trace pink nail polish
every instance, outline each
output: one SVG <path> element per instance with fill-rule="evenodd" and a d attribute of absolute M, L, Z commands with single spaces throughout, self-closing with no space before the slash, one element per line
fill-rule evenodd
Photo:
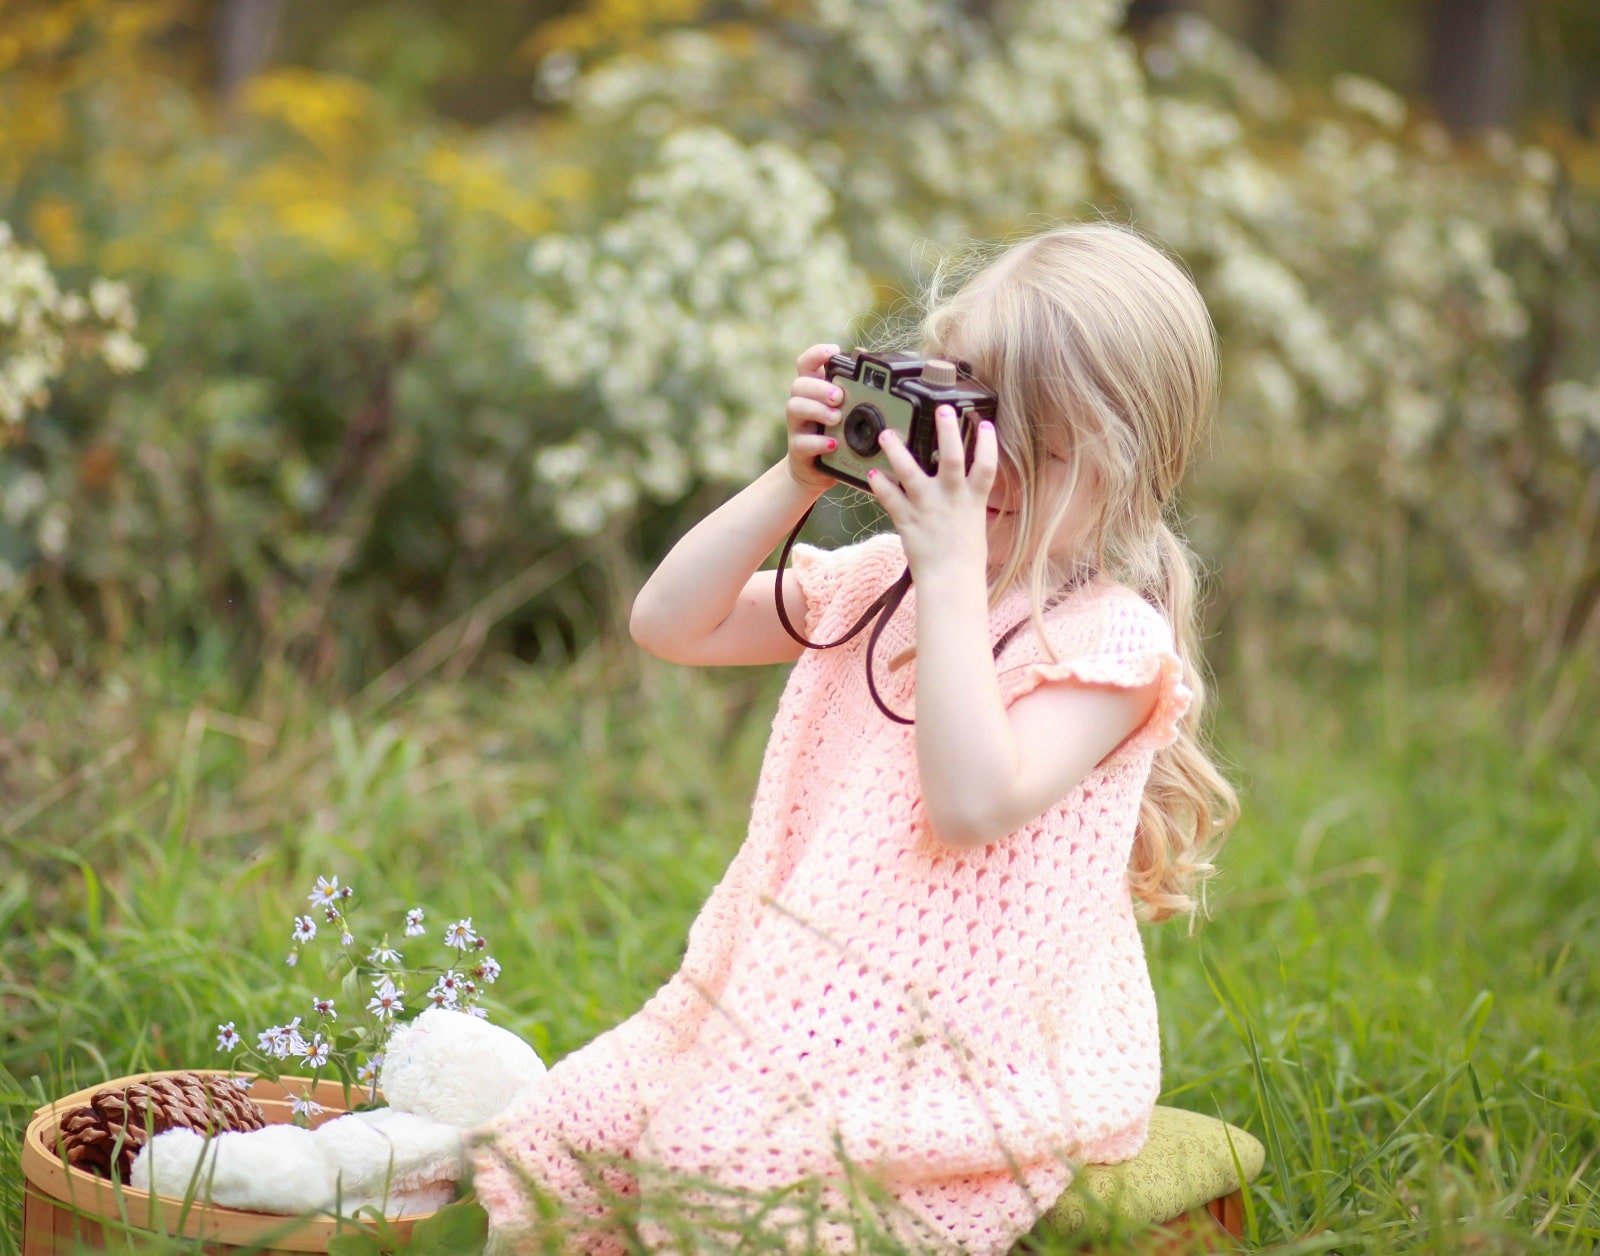
<path fill-rule="evenodd" d="M 827 447 L 830 452 L 837 448 L 837 442 L 835 439 L 829 438 Z"/>

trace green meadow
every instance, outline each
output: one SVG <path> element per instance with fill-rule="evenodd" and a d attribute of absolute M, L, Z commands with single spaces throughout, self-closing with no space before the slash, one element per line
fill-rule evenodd
<path fill-rule="evenodd" d="M 240 684 L 224 658 L 129 654 L 90 675 L 8 662 L 0 713 L 0 841 L 0 1254 L 18 1251 L 21 1216 L 18 1141 L 30 1112 L 53 1096 L 136 1070 L 216 1066 L 215 1025 L 232 1019 L 246 1033 L 290 1017 L 318 993 L 315 965 L 285 966 L 290 924 L 316 877 L 337 875 L 360 893 L 359 918 L 386 930 L 419 902 L 435 923 L 470 915 L 505 969 L 484 1005 L 553 1061 L 634 1010 L 675 966 L 688 922 L 738 844 L 781 676 L 774 671 L 707 675 L 650 663 L 626 645 L 599 645 L 558 670 L 494 662 L 466 676 L 406 664 L 341 699 L 277 667 Z M 1255 1133 L 1268 1147 L 1266 1168 L 1249 1192 L 1246 1251 L 1592 1252 L 1600 1235 L 1600 767 L 1582 727 L 1538 750 L 1499 700 L 1465 686 L 1283 686 L 1273 702 L 1233 702 L 1224 678 L 1218 741 L 1243 794 L 1243 820 L 1222 854 L 1208 922 L 1191 935 L 1177 922 L 1146 935 L 1164 1020 L 1166 1102 L 1223 1116 Z"/>

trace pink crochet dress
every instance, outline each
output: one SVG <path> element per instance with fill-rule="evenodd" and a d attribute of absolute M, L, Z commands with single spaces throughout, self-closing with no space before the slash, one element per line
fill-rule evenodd
<path fill-rule="evenodd" d="M 1005 648 L 996 666 L 1007 703 L 1050 680 L 1137 687 L 1161 680 L 1152 718 L 1054 808 L 1001 841 L 973 850 L 944 849 L 930 834 L 921 801 L 912 729 L 890 724 L 873 705 L 862 677 L 866 632 L 844 648 L 808 652 L 795 666 L 773 724 L 746 841 L 691 928 L 681 970 L 634 1016 L 554 1066 L 541 1088 L 494 1122 L 474 1156 L 476 1192 L 507 1239 L 531 1221 L 528 1184 L 582 1213 L 599 1213 L 589 1153 L 763 1193 L 807 1179 L 842 1182 L 841 1155 L 893 1204 L 887 1224 L 916 1247 L 958 1245 L 972 1252 L 1004 1252 L 1069 1183 L 1072 1163 L 1122 1161 L 1140 1150 L 1160 1082 L 1156 1008 L 1125 875 L 1141 799 L 1155 750 L 1170 741 L 1190 698 L 1164 617 L 1129 589 L 1091 580 L 1046 616 L 1056 663 L 1026 627 Z M 805 589 L 810 639 L 836 639 L 905 566 L 898 536 L 888 533 L 837 551 L 797 548 L 792 573 Z M 894 709 L 914 715 L 915 666 L 886 667 L 915 638 L 914 590 L 877 646 L 879 688 Z M 994 640 L 1029 613 L 1026 593 L 1013 594 L 990 617 Z M 632 1176 L 613 1168 L 601 1176 L 613 1190 L 636 1190 Z M 592 1229 L 581 1245 L 604 1250 L 616 1241 Z M 821 1246 L 845 1245 L 845 1231 L 822 1229 Z"/>

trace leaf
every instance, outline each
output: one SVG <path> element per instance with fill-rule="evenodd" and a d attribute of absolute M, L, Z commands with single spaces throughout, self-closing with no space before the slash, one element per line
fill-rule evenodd
<path fill-rule="evenodd" d="M 442 1208 L 415 1224 L 407 1250 L 408 1256 L 475 1256 L 483 1251 L 487 1240 L 487 1214 L 481 1205 L 471 1201 L 462 1201 Z"/>
<path fill-rule="evenodd" d="M 382 1256 L 383 1249 L 376 1236 L 368 1230 L 357 1227 L 341 1231 L 330 1238 L 327 1243 L 328 1256 Z"/>
<path fill-rule="evenodd" d="M 366 1009 L 366 990 L 362 990 L 362 975 L 353 969 L 339 979 L 339 1003 L 357 1017 Z"/>

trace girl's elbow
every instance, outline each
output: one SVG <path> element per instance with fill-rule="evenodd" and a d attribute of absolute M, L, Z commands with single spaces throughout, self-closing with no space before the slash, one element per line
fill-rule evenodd
<path fill-rule="evenodd" d="M 671 638 L 666 629 L 666 623 L 646 595 L 642 593 L 635 600 L 630 612 L 629 627 L 630 637 L 637 646 L 655 656 L 670 661 Z"/>
<path fill-rule="evenodd" d="M 929 826 L 935 839 L 943 846 L 956 851 L 971 850 L 991 844 L 1009 835 L 1015 827 L 999 816 L 968 812 L 936 812 L 930 808 L 928 818 Z"/>

